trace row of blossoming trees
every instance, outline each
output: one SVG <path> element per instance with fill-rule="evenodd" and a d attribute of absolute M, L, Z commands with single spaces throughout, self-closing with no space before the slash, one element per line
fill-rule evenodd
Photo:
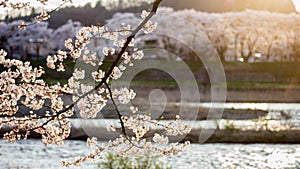
<path fill-rule="evenodd" d="M 300 20 L 300 15 L 296 14 L 284 14 L 272 13 L 264 11 L 247 11 L 240 13 L 227 13 L 220 16 L 216 24 L 207 24 L 206 26 L 208 31 L 208 35 L 215 45 L 220 56 L 224 60 L 235 60 L 239 59 L 242 61 L 255 61 L 256 58 L 260 61 L 300 61 L 300 34 L 299 30 Z"/>
<path fill-rule="evenodd" d="M 21 30 L 17 27 L 24 22 L 22 21 L 15 21 L 10 23 L 6 23 L 2 22 L 0 24 L 1 48 L 6 50 L 8 52 L 8 56 L 12 58 L 19 58 L 24 60 L 29 59 L 33 56 L 38 58 L 41 57 L 45 58 L 45 56 L 58 50 L 59 49 L 65 49 L 65 39 L 71 38 L 75 38 L 77 31 L 83 26 L 78 22 L 73 22 L 70 20 L 65 24 L 55 30 L 49 28 L 48 22 L 45 21 L 38 24 L 34 24 L 28 27 L 24 30 Z"/>
<path fill-rule="evenodd" d="M 299 28 L 300 24 L 300 15 L 295 13 L 289 14 L 272 13 L 265 11 L 257 11 L 249 10 L 242 12 L 214 13 L 206 13 L 193 10 L 188 10 L 174 11 L 169 8 L 163 8 L 161 10 L 175 17 L 179 17 L 189 21 L 199 28 L 199 31 L 187 33 L 196 36 L 200 33 L 206 34 L 214 45 L 222 61 L 232 61 L 253 62 L 257 61 L 262 62 L 266 62 L 279 61 L 283 62 L 296 61 L 300 61 L 300 32 Z M 171 48 L 174 50 L 179 50 L 181 54 L 190 59 L 194 59 L 192 53 L 183 49 L 180 50 L 180 45 L 176 45 L 172 40 L 161 38 L 159 43 L 166 48 Z M 181 24 L 168 19 L 162 17 L 157 20 L 157 22 L 162 25 L 166 25 Z M 170 31 L 175 31 L 178 29 L 170 29 Z M 184 27 L 184 25 L 180 25 L 177 27 Z M 193 37 L 189 40 L 193 41 Z"/>
<path fill-rule="evenodd" d="M 173 11 L 171 8 L 162 8 L 159 10 L 175 17 L 179 17 L 188 20 L 199 28 L 199 32 L 190 32 L 190 34 L 195 34 L 204 33 L 213 43 L 222 61 L 240 61 L 249 62 L 258 61 L 262 62 L 280 61 L 284 62 L 300 60 L 300 32 L 298 29 L 300 25 L 300 16 L 297 14 L 282 14 L 263 11 L 249 11 L 233 13 L 227 13 L 217 14 L 205 13 L 192 10 Z M 47 22 L 40 23 L 29 28 L 24 31 L 19 31 L 15 27 L 23 21 L 16 21 L 11 23 L 6 24 L 2 22 L 0 26 L 1 43 L 2 47 L 7 50 L 10 56 L 14 55 L 15 57 L 24 58 L 28 56 L 46 56 L 50 53 L 59 49 L 64 49 L 64 44 L 63 39 L 75 37 L 76 33 L 81 26 L 78 22 L 69 22 L 55 30 L 48 28 Z M 157 41 L 160 46 L 172 50 L 178 50 L 177 54 L 182 55 L 188 59 L 193 59 L 192 53 L 188 49 L 181 46 L 175 41 L 170 40 L 166 37 L 157 37 Z M 169 18 L 160 17 L 155 20 L 158 24 L 169 25 L 175 23 Z M 138 20 L 133 14 L 126 13 L 127 17 L 134 20 L 129 22 L 137 24 Z M 117 14 L 109 21 L 115 21 L 121 18 L 124 19 L 125 14 Z M 176 23 L 179 27 L 183 27 L 180 23 Z M 177 29 L 170 29 L 171 32 Z M 8 35 L 7 32 L 13 32 Z"/>

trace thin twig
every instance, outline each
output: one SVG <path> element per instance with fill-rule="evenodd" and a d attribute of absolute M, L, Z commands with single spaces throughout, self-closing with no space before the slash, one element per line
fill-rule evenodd
<path fill-rule="evenodd" d="M 110 98 L 114 106 L 116 112 L 117 112 L 119 120 L 120 120 L 121 128 L 122 128 L 122 132 L 126 138 L 126 136 L 127 136 L 124 123 L 122 119 L 122 116 L 118 108 L 118 106 L 115 101 L 113 97 L 113 95 L 110 87 L 106 82 L 105 84 L 109 92 Z"/>

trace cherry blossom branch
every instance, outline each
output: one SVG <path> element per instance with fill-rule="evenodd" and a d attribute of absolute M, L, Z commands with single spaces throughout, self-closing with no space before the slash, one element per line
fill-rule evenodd
<path fill-rule="evenodd" d="M 119 111 L 118 106 L 115 101 L 113 97 L 113 95 L 110 87 L 106 82 L 105 84 L 109 92 L 110 98 L 114 106 L 116 113 L 117 111 L 118 117 L 121 125 L 122 133 L 125 135 L 123 136 L 127 136 L 124 123 L 122 119 L 122 116 L 120 112 Z"/>
<path fill-rule="evenodd" d="M 105 73 L 105 75 L 99 83 L 99 84 L 94 87 L 94 88 L 80 96 L 77 100 L 70 105 L 58 112 L 57 113 L 55 116 L 53 116 L 50 118 L 45 122 L 39 126 L 30 129 L 30 131 L 37 129 L 46 125 L 50 122 L 56 118 L 61 114 L 70 110 L 77 105 L 77 104 L 80 100 L 84 98 L 98 89 L 104 84 L 105 84 L 111 75 L 114 69 L 119 63 L 120 59 L 121 61 L 122 56 L 126 51 L 129 45 L 138 32 L 143 29 L 144 25 L 152 18 L 157 11 L 159 4 L 164 0 L 156 0 L 153 4 L 153 6 L 149 14 L 138 26 L 126 39 L 126 41 L 117 56 L 117 57 L 112 64 L 112 65 L 109 70 Z"/>

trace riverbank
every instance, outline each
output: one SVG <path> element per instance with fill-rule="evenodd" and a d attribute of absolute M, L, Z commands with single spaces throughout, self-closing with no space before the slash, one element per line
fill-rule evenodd
<path fill-rule="evenodd" d="M 137 98 L 142 100 L 148 99 L 149 93 L 155 89 L 162 90 L 169 102 L 177 102 L 181 99 L 181 92 L 178 85 L 183 85 L 188 88 L 191 84 L 199 86 L 200 100 L 202 102 L 211 102 L 211 81 L 214 85 L 214 92 L 221 90 L 225 83 L 227 87 L 222 89 L 226 91 L 226 102 L 246 102 L 291 103 L 300 102 L 300 62 L 290 62 L 280 63 L 276 62 L 272 63 L 253 63 L 227 62 L 223 63 L 224 72 L 226 77 L 226 81 L 220 81 L 217 74 L 209 76 L 206 70 L 200 62 L 184 62 L 190 68 L 190 72 L 184 72 L 178 65 L 182 64 L 181 62 L 161 60 L 157 61 L 162 65 L 168 65 L 168 70 L 172 69 L 172 75 L 166 73 L 164 69 L 160 70 L 154 69 L 147 69 L 142 71 L 137 74 L 131 73 L 124 73 L 124 77 L 114 82 L 114 85 L 130 84 L 131 89 L 132 88 L 138 93 Z M 188 74 L 193 73 L 195 79 L 185 77 L 184 74 Z M 214 102 L 218 101 L 218 98 L 214 98 Z M 134 78 L 129 75 L 134 74 Z M 197 91 L 187 91 L 192 93 Z M 197 84 L 192 84 L 196 81 Z M 135 72 L 133 70 L 128 72 Z M 136 63 L 138 66 L 139 62 Z"/>
<path fill-rule="evenodd" d="M 288 129 L 284 128 L 280 129 L 280 125 L 274 119 L 273 121 L 269 120 L 268 129 L 264 121 L 260 122 L 256 122 L 242 120 L 238 121 L 236 120 L 228 121 L 222 120 L 218 121 L 212 120 L 208 120 L 204 121 L 183 121 L 183 122 L 191 125 L 192 129 L 190 133 L 186 135 L 178 137 L 170 137 L 170 141 L 174 142 L 188 140 L 194 143 L 248 143 L 265 143 L 300 144 L 300 129 L 297 127 Z M 104 141 L 108 141 L 116 138 L 121 134 L 117 132 L 108 132 L 106 128 L 110 123 L 114 123 L 117 127 L 119 124 L 117 119 L 70 119 L 71 125 L 72 126 L 71 131 L 70 137 L 67 139 L 76 140 L 81 140 L 85 141 L 87 137 L 91 137 L 96 136 L 99 140 Z M 149 132 L 145 137 L 152 137 L 154 133 L 162 133 L 164 130 L 159 129 Z M 34 138 L 39 139 L 42 137 L 40 135 L 33 133 L 28 138 Z M 251 125 L 247 128 L 239 126 L 238 123 L 247 123 Z M 205 133 L 210 133 L 208 139 L 201 140 L 206 137 Z M 1 130 L 0 132 L 1 136 L 5 130 Z M 162 120 L 163 123 L 167 122 L 167 120 Z M 127 134 L 133 134 L 128 131 Z M 254 122 L 257 126 L 253 126 Z M 232 123 L 236 121 L 236 124 Z"/>
<path fill-rule="evenodd" d="M 295 130 L 291 130 L 273 131 L 265 130 L 261 131 L 251 130 L 242 130 L 234 129 L 228 128 L 230 129 L 220 130 L 215 130 L 211 136 L 205 143 L 234 143 L 251 144 L 255 143 L 276 144 L 299 144 L 300 142 L 300 131 L 299 129 Z M 201 133 L 201 130 L 192 130 L 190 134 L 187 135 L 186 140 L 189 140 L 194 143 L 198 141 L 199 139 L 199 133 Z"/>
<path fill-rule="evenodd" d="M 192 126 L 192 130 L 190 134 L 184 136 L 179 139 L 175 138 L 171 141 L 176 141 L 189 140 L 194 143 L 199 143 L 199 136 L 204 132 L 211 131 L 210 137 L 204 140 L 207 143 L 300 143 L 300 119 L 298 110 L 299 104 L 280 104 L 280 105 L 273 103 L 224 103 L 226 104 L 218 103 L 185 103 L 182 108 L 179 103 L 169 103 L 163 107 L 161 103 L 152 103 L 152 106 L 145 104 L 138 106 L 140 110 L 147 112 L 154 112 L 150 115 L 155 119 L 165 122 L 175 119 L 176 115 L 179 114 L 182 120 Z M 116 138 L 120 133 L 109 133 L 106 128 L 111 122 L 118 126 L 119 122 L 113 109 L 113 106 L 109 104 L 103 110 L 96 119 L 89 119 L 71 118 L 70 120 L 72 128 L 69 139 L 78 140 L 86 140 L 87 137 L 97 136 L 101 140 L 105 141 Z M 32 133 L 29 138 L 39 138 L 42 136 Z M 161 130 L 157 130 L 150 133 L 147 137 L 151 137 L 154 132 L 162 132 Z M 121 114 L 126 114 L 126 110 L 120 107 Z M 0 132 L 1 136 L 5 133 L 4 127 Z M 198 114 L 191 114 L 196 111 Z M 129 109 L 126 105 L 125 108 Z"/>
<path fill-rule="evenodd" d="M 228 82 L 229 86 L 227 86 L 226 91 L 226 102 L 232 102 L 265 103 L 295 103 L 300 102 L 300 86 L 294 83 L 278 84 L 254 83 L 232 83 Z M 159 90 L 163 91 L 165 95 L 169 102 L 179 102 L 181 97 L 180 89 L 172 84 L 164 85 L 155 85 L 154 86 L 155 82 L 138 82 L 134 81 L 130 87 L 137 93 L 136 102 L 147 102 L 151 91 L 155 90 Z M 199 88 L 200 102 L 211 102 L 211 90 L 210 86 L 204 86 L 200 84 Z M 218 100 L 219 98 L 215 98 L 214 102 L 221 101 L 225 101 L 220 98 L 221 100 Z M 224 89 L 216 87 L 214 90 L 216 91 Z M 166 82 L 157 81 L 156 84 L 164 83 Z M 139 85 L 135 85 L 136 82 Z"/>
<path fill-rule="evenodd" d="M 300 130 L 298 127 L 292 128 L 280 128 L 280 126 L 284 124 L 278 124 L 275 120 L 271 121 L 266 125 L 265 121 L 257 122 L 247 121 L 247 123 L 251 125 L 247 128 L 239 126 L 238 127 L 238 123 L 234 124 L 235 119 L 231 122 L 223 120 L 217 121 L 212 120 L 208 121 L 184 121 L 192 126 L 192 131 L 185 136 L 175 137 L 170 137 L 170 141 L 179 141 L 188 140 L 194 143 L 199 143 L 204 136 L 202 135 L 206 133 L 211 133 L 210 137 L 203 141 L 206 143 L 273 143 L 285 143 L 283 144 L 292 143 L 300 143 Z M 75 119 L 71 119 L 72 129 L 70 139 L 82 140 L 86 140 L 87 136 L 96 136 L 99 140 L 106 141 L 118 137 L 120 133 L 116 132 L 113 133 L 107 132 L 106 127 L 109 123 L 113 123 L 118 126 L 118 120 L 108 119 L 97 119 L 89 120 Z M 146 137 L 151 137 L 156 132 L 161 134 L 164 130 L 158 129 L 147 134 Z M 239 123 L 243 123 L 244 120 L 240 120 Z M 255 122 L 256 126 L 252 126 Z M 216 127 L 216 123 L 219 125 Z M 167 122 L 163 120 L 162 122 Z"/>

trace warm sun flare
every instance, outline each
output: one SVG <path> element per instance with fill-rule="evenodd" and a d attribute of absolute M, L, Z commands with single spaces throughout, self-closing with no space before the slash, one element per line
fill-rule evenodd
<path fill-rule="evenodd" d="M 292 0 L 295 6 L 297 11 L 300 12 L 300 0 Z"/>

